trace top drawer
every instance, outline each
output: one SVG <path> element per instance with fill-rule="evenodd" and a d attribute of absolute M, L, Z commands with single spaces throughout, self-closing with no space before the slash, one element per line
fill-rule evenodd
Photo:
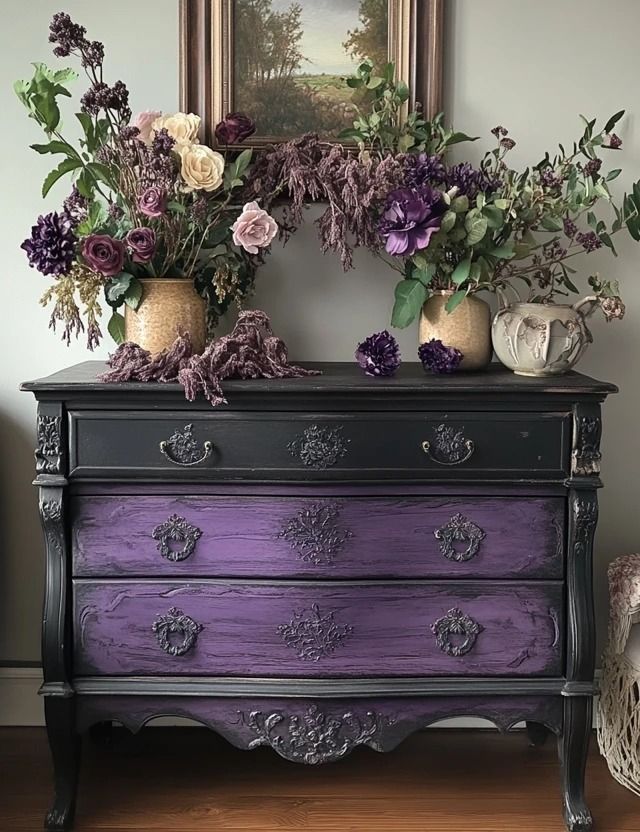
<path fill-rule="evenodd" d="M 219 479 L 366 479 L 519 478 L 560 478 L 567 473 L 571 427 L 568 415 L 553 413 L 412 413 L 330 414 L 201 412 L 97 411 L 71 411 L 70 416 L 70 475 L 74 477 L 127 477 Z"/>

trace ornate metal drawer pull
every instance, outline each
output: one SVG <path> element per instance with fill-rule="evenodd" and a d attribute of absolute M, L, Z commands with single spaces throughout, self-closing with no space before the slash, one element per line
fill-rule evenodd
<path fill-rule="evenodd" d="M 440 543 L 440 550 L 447 559 L 457 562 L 464 562 L 470 560 L 478 553 L 481 541 L 485 538 L 486 534 L 481 528 L 460 513 L 456 513 L 446 524 L 434 531 L 434 536 Z M 465 550 L 456 549 L 455 542 L 464 542 L 468 544 Z"/>
<path fill-rule="evenodd" d="M 458 608 L 453 608 L 431 625 L 431 629 L 436 637 L 436 644 L 441 651 L 453 657 L 460 657 L 470 652 L 474 646 L 477 638 L 484 628 L 477 622 Z M 460 637 L 464 637 L 462 641 L 453 642 L 452 637 Z"/>
<path fill-rule="evenodd" d="M 152 631 L 156 634 L 160 647 L 171 656 L 180 656 L 185 654 L 196 645 L 198 634 L 202 631 L 203 625 L 199 624 L 181 610 L 173 606 L 166 615 L 158 616 L 152 626 Z M 172 636 L 176 636 L 180 641 L 176 643 Z"/>
<path fill-rule="evenodd" d="M 188 523 L 186 519 L 174 513 L 163 523 L 155 527 L 151 533 L 154 540 L 158 541 L 157 549 L 163 557 L 172 562 L 184 561 L 194 552 L 196 544 L 202 533 L 200 529 Z M 171 548 L 170 542 L 184 543 L 183 547 L 177 550 Z"/>
<path fill-rule="evenodd" d="M 213 450 L 213 444 L 207 440 L 200 449 L 193 435 L 193 424 L 187 424 L 182 431 L 176 430 L 169 439 L 161 441 L 159 447 L 163 455 L 174 464 L 186 467 L 198 465 L 205 461 L 211 454 Z"/>
<path fill-rule="evenodd" d="M 351 529 L 340 527 L 340 503 L 322 501 L 309 505 L 287 520 L 277 537 L 287 541 L 303 561 L 319 565 L 332 565 L 335 556 L 353 536 Z"/>
<path fill-rule="evenodd" d="M 422 442 L 422 448 L 432 461 L 441 465 L 456 465 L 461 464 L 469 460 L 475 449 L 474 441 L 464 437 L 463 430 L 457 430 L 449 425 L 441 424 L 433 429 L 435 436 L 433 442 L 426 440 Z"/>

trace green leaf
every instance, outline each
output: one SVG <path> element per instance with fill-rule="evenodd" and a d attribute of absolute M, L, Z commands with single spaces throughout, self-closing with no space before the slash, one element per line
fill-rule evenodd
<path fill-rule="evenodd" d="M 457 213 L 461 213 L 469 209 L 469 200 L 466 195 L 462 195 L 454 198 L 451 203 L 450 209 Z"/>
<path fill-rule="evenodd" d="M 455 132 L 450 135 L 446 141 L 447 146 L 459 143 L 470 141 L 472 142 L 478 140 L 479 137 L 471 137 L 464 133 L 460 132 Z"/>
<path fill-rule="evenodd" d="M 110 280 L 105 289 L 106 298 L 109 303 L 118 305 L 125 299 L 131 283 L 134 278 L 132 274 L 123 271 Z"/>
<path fill-rule="evenodd" d="M 346 81 L 348 87 L 355 89 L 360 88 L 363 84 L 362 79 L 355 77 L 349 77 Z"/>
<path fill-rule="evenodd" d="M 493 205 L 494 203 L 495 207 L 503 211 L 507 210 L 509 205 L 509 201 L 507 199 L 499 198 L 494 200 Z"/>
<path fill-rule="evenodd" d="M 170 212 L 180 214 L 184 214 L 186 211 L 185 205 L 180 202 L 176 201 L 172 201 L 168 203 L 167 207 Z"/>
<path fill-rule="evenodd" d="M 620 170 L 622 169 L 614 169 L 609 172 L 605 178 L 606 181 L 612 181 L 618 177 L 622 171 Z"/>
<path fill-rule="evenodd" d="M 424 271 L 428 268 L 428 262 L 424 255 L 418 253 L 412 256 L 412 261 L 417 268 Z"/>
<path fill-rule="evenodd" d="M 81 162 L 76 159 L 64 159 L 57 168 L 50 172 L 44 181 L 42 188 L 42 197 L 45 198 L 55 183 L 66 174 L 71 172 L 81 167 Z"/>
<path fill-rule="evenodd" d="M 109 334 L 117 344 L 123 343 L 125 339 L 125 320 L 123 316 L 117 312 L 113 312 L 107 326 Z"/>
<path fill-rule="evenodd" d="M 542 226 L 545 230 L 555 232 L 562 231 L 563 227 L 562 221 L 558 218 L 550 215 L 547 215 L 542 218 L 541 223 Z"/>
<path fill-rule="evenodd" d="M 457 219 L 457 215 L 451 210 L 445 213 L 442 218 L 440 229 L 445 234 L 449 232 L 455 225 Z"/>
<path fill-rule="evenodd" d="M 464 290 L 459 290 L 454 293 L 448 300 L 445 307 L 446 311 L 450 313 L 454 311 L 465 298 L 468 293 Z"/>
<path fill-rule="evenodd" d="M 406 102 L 410 96 L 410 91 L 408 86 L 403 80 L 398 80 L 396 87 L 396 92 L 399 98 L 402 103 Z"/>
<path fill-rule="evenodd" d="M 482 211 L 484 217 L 486 217 L 490 228 L 496 229 L 501 227 L 504 223 L 504 217 L 502 211 L 494 205 L 488 204 L 490 205 L 485 205 Z"/>
<path fill-rule="evenodd" d="M 486 253 L 490 256 L 494 257 L 498 259 L 512 259 L 516 254 L 512 245 L 508 244 L 509 245 L 497 246 L 492 248 Z M 527 255 L 529 252 L 529 248 L 530 247 L 526 246 L 527 250 Z"/>
<path fill-rule="evenodd" d="M 234 178 L 241 178 L 251 161 L 253 153 L 252 148 L 247 148 L 240 153 L 235 161 L 235 174 Z"/>
<path fill-rule="evenodd" d="M 36 144 L 30 145 L 31 149 L 42 155 L 47 154 L 63 154 L 70 158 L 77 158 L 77 153 L 70 145 L 62 141 L 55 140 L 45 144 Z"/>
<path fill-rule="evenodd" d="M 623 109 L 614 114 L 606 123 L 603 132 L 606 133 L 610 133 L 613 128 L 617 123 L 623 116 L 626 111 Z"/>
<path fill-rule="evenodd" d="M 143 289 L 141 282 L 137 278 L 132 277 L 128 288 L 124 296 L 125 303 L 135 312 L 139 306 L 142 299 Z"/>
<path fill-rule="evenodd" d="M 459 286 L 469 278 L 471 267 L 471 258 L 467 258 L 459 263 L 458 263 L 451 276 L 452 282 Z"/>
<path fill-rule="evenodd" d="M 415 145 L 416 142 L 415 137 L 408 133 L 405 133 L 399 137 L 398 142 L 398 151 L 402 153 L 406 153 L 409 149 Z"/>
<path fill-rule="evenodd" d="M 338 133 L 338 138 L 341 139 L 348 140 L 353 139 L 358 142 L 361 142 L 365 140 L 365 136 L 363 135 L 362 131 L 355 128 L 346 128 Z"/>
<path fill-rule="evenodd" d="M 424 286 L 428 287 L 434 277 L 436 270 L 435 264 L 428 264 L 423 268 L 415 267 L 410 275 L 412 279 L 420 281 Z"/>
<path fill-rule="evenodd" d="M 467 241 L 468 245 L 473 246 L 479 243 L 485 236 L 488 226 L 487 218 L 481 215 L 477 208 L 469 212 L 465 218 L 465 226 L 467 233 Z"/>
<path fill-rule="evenodd" d="M 607 201 L 611 200 L 610 194 L 601 182 L 597 182 L 595 185 L 595 192 L 599 197 L 604 199 Z"/>
<path fill-rule="evenodd" d="M 384 83 L 385 78 L 378 76 L 371 76 L 368 80 L 366 85 L 368 89 L 375 89 Z"/>
<path fill-rule="evenodd" d="M 400 280 L 395 289 L 395 301 L 392 313 L 391 322 L 392 326 L 400 328 L 405 328 L 412 323 L 419 314 L 422 307 L 427 297 L 427 288 L 419 281 L 410 279 Z"/>
<path fill-rule="evenodd" d="M 76 71 L 71 68 L 64 68 L 53 72 L 52 80 L 54 84 L 60 85 L 72 82 L 78 79 L 79 75 Z"/>

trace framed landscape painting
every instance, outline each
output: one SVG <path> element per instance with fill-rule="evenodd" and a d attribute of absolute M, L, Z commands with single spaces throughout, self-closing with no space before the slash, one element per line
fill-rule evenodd
<path fill-rule="evenodd" d="M 255 146 L 284 140 L 310 132 L 315 132 L 330 142 L 352 123 L 363 92 L 348 86 L 347 80 L 364 60 L 380 69 L 391 60 L 396 65 L 396 76 L 409 83 L 413 103 L 419 100 L 427 117 L 441 110 L 443 0 L 181 0 L 181 109 L 202 114 L 206 141 L 211 141 L 215 125 L 229 112 L 243 111 L 256 122 L 257 132 L 248 143 Z"/>

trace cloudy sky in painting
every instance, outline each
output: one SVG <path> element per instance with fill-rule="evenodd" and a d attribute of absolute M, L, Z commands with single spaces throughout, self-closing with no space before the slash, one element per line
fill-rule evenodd
<path fill-rule="evenodd" d="M 342 47 L 342 43 L 346 40 L 348 31 L 358 26 L 359 0 L 297 0 L 303 8 L 302 19 L 304 33 L 300 46 L 302 52 L 311 62 L 304 62 L 300 71 L 313 74 L 322 73 L 348 75 L 353 73 L 356 65 Z M 290 7 L 292 0 L 272 0 L 273 11 L 283 11 Z"/>

